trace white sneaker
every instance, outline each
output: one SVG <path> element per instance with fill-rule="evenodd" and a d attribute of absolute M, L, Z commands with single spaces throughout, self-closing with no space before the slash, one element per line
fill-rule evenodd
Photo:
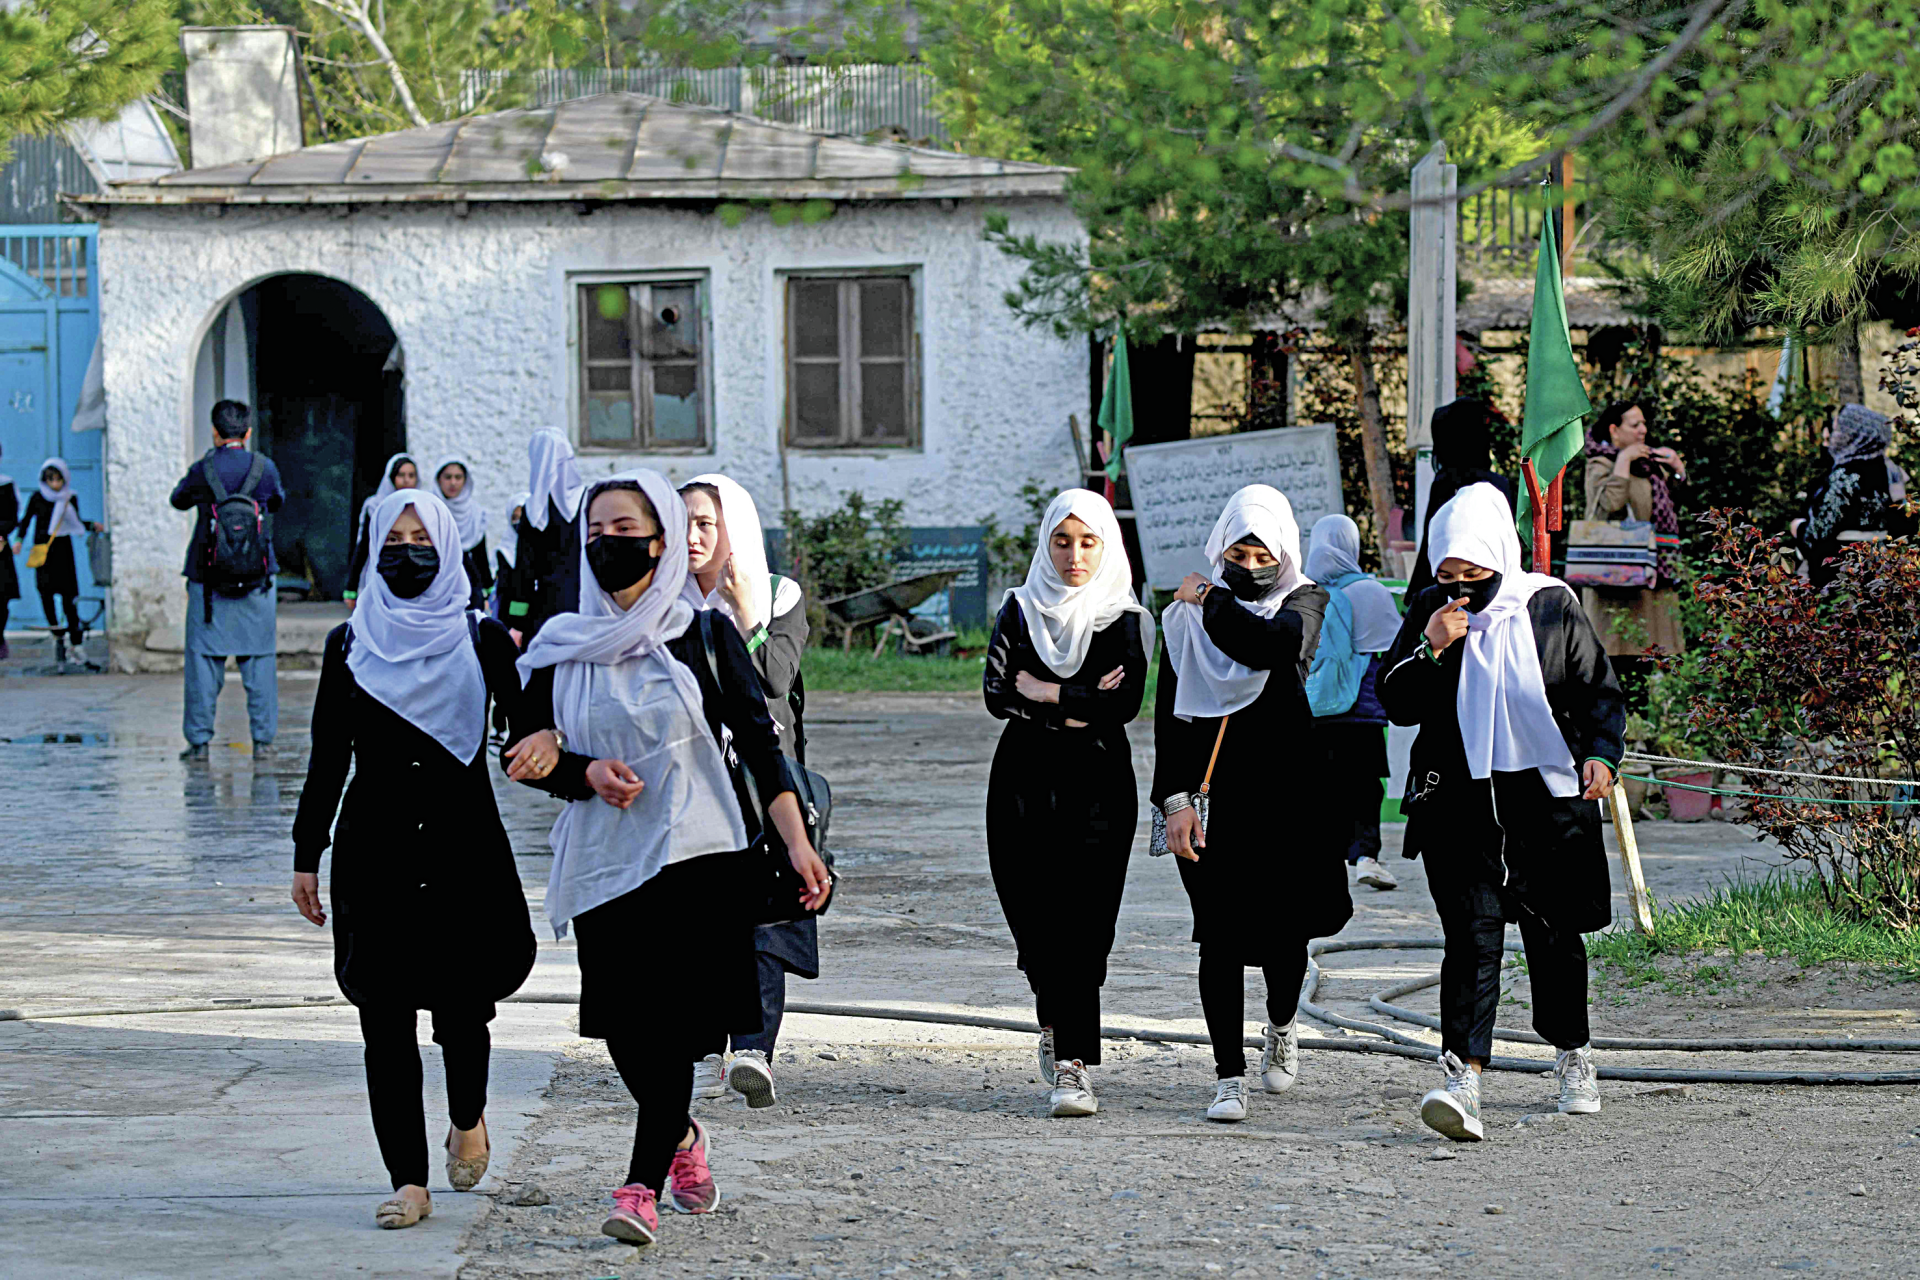
<path fill-rule="evenodd" d="M 1451 1052 L 1444 1052 L 1439 1060 L 1445 1074 L 1445 1086 L 1426 1093 L 1421 1102 L 1421 1118 L 1430 1128 L 1455 1141 L 1484 1141 L 1484 1128 L 1480 1118 L 1480 1075 Z"/>
<path fill-rule="evenodd" d="M 1236 1122 L 1244 1120 L 1247 1115 L 1247 1087 L 1244 1078 L 1235 1077 L 1218 1080 L 1214 1102 L 1207 1109 L 1206 1116 L 1208 1120 L 1220 1122 Z"/>
<path fill-rule="evenodd" d="M 694 1063 L 692 1081 L 691 1100 L 696 1101 L 722 1097 L 727 1089 L 725 1058 L 718 1054 L 710 1054 Z"/>
<path fill-rule="evenodd" d="M 728 1070 L 727 1083 L 737 1092 L 744 1096 L 750 1108 L 758 1109 L 772 1106 L 776 1100 L 773 1076 L 767 1054 L 757 1050 L 746 1050 L 735 1054 Z"/>
<path fill-rule="evenodd" d="M 1297 1078 L 1300 1064 L 1297 1017 L 1280 1029 L 1269 1025 L 1263 1029 L 1265 1040 L 1259 1061 L 1259 1071 L 1265 1091 L 1271 1093 L 1283 1093 L 1292 1087 Z"/>
<path fill-rule="evenodd" d="M 1596 1071 L 1592 1061 L 1591 1046 L 1587 1045 L 1558 1054 L 1554 1072 L 1559 1082 L 1558 1111 L 1565 1114 L 1596 1114 L 1602 1109 Z"/>
<path fill-rule="evenodd" d="M 1358 883 L 1380 890 L 1391 890 L 1398 887 L 1398 882 L 1388 869 L 1375 858 L 1363 856 L 1354 863 Z"/>
<path fill-rule="evenodd" d="M 1040 1076 L 1050 1087 L 1056 1082 L 1056 1065 L 1054 1053 L 1054 1028 L 1046 1027 L 1041 1030 L 1036 1050 Z"/>
<path fill-rule="evenodd" d="M 1092 1089 L 1089 1069 L 1079 1060 L 1057 1061 L 1054 1066 L 1054 1082 L 1050 1094 L 1050 1115 L 1055 1118 L 1089 1116 L 1098 1112 L 1098 1103 Z"/>

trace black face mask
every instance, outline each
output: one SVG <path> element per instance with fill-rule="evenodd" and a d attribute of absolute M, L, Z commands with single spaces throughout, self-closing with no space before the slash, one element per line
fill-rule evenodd
<path fill-rule="evenodd" d="M 1280 563 L 1258 569 L 1250 569 L 1228 561 L 1223 566 L 1221 573 L 1222 580 L 1234 597 L 1244 601 L 1258 600 L 1272 590 L 1278 583 L 1284 566 Z"/>
<path fill-rule="evenodd" d="M 412 599 L 421 595 L 433 582 L 441 569 L 438 551 L 430 545 L 410 544 L 394 544 L 381 547 L 376 570 L 395 596 L 402 599 Z"/>
<path fill-rule="evenodd" d="M 1442 584 L 1449 601 L 1465 597 L 1468 602 L 1464 607 L 1468 612 L 1479 613 L 1488 607 L 1498 593 L 1504 576 L 1498 572 L 1485 578 L 1472 581 L 1458 581 L 1448 584 Z"/>
<path fill-rule="evenodd" d="M 650 551 L 650 545 L 654 537 L 623 536 L 604 534 L 588 543 L 586 551 L 589 566 L 600 586 L 611 594 L 631 587 L 655 568 L 660 557 Z"/>

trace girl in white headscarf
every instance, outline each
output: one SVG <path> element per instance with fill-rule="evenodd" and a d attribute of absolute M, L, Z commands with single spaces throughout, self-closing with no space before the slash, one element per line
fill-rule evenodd
<path fill-rule="evenodd" d="M 313 751 L 294 826 L 293 900 L 308 921 L 326 924 L 317 875 L 323 850 L 333 844 L 331 883 L 337 982 L 361 1015 L 373 1125 L 396 1195 L 375 1210 L 379 1226 L 410 1227 L 431 1212 L 415 1013 L 427 1008 L 444 1057 L 450 1118 L 445 1172 L 455 1190 L 470 1190 L 486 1171 L 489 1149 L 484 1117 L 493 1003 L 516 991 L 533 965 L 535 945 L 522 888 L 488 776 L 484 721 L 489 693 L 517 719 L 521 705 L 515 646 L 499 623 L 470 614 L 456 523 L 443 503 L 427 491 L 402 487 L 375 505 L 370 518 L 381 548 L 360 584 L 359 608 L 327 637 L 312 721 Z"/>
<path fill-rule="evenodd" d="M 685 589 L 695 607 L 715 610 L 730 621 L 746 644 L 785 753 L 805 763 L 804 692 L 800 669 L 809 629 L 802 590 L 795 580 L 770 573 L 756 504 L 744 488 L 726 476 L 714 473 L 699 475 L 679 489 L 688 511 L 689 572 Z M 771 1060 L 784 1014 L 787 974 L 813 979 L 819 975 L 817 924 L 813 918 L 756 926 L 753 934 L 762 1003 L 762 1031 L 732 1038 L 732 1061 L 727 1060 L 728 1037 L 718 1031 L 700 1045 L 694 1068 L 692 1096 L 696 1099 L 721 1097 L 730 1085 L 756 1107 L 771 1106 L 776 1099 Z"/>
<path fill-rule="evenodd" d="M 1397 879 L 1377 860 L 1381 849 L 1380 814 L 1388 768 L 1385 743 L 1386 715 L 1375 691 L 1383 657 L 1398 632 L 1401 617 L 1391 592 L 1374 577 L 1363 572 L 1358 561 L 1360 542 L 1358 527 L 1343 513 L 1322 517 L 1313 527 L 1306 568 L 1308 576 L 1328 590 L 1330 606 L 1308 682 L 1309 698 L 1328 752 L 1335 792 L 1330 798 L 1348 832 L 1346 856 L 1358 882 L 1382 891 L 1397 888 Z"/>
<path fill-rule="evenodd" d="M 1437 582 L 1410 601 L 1379 686 L 1379 698 L 1394 724 L 1421 726 L 1410 759 L 1404 856 L 1422 856 L 1446 940 L 1440 998 L 1445 1084 L 1422 1100 L 1422 1118 L 1454 1140 L 1481 1140 L 1480 1070 L 1491 1054 L 1505 923 L 1518 923 L 1528 963 L 1534 1029 L 1558 1049 L 1559 1111 L 1572 1114 L 1596 1113 L 1601 1105 L 1588 1042 L 1586 953 L 1581 935 L 1611 922 L 1610 887 L 1596 801 L 1609 793 L 1623 751 L 1624 707 L 1604 648 L 1571 589 L 1557 578 L 1525 571 L 1512 511 L 1503 493 L 1487 483 L 1464 487 L 1437 512 L 1429 529 L 1429 558 Z"/>
<path fill-rule="evenodd" d="M 530 717 L 550 712 L 553 724 L 510 747 L 511 774 L 571 801 L 551 832 L 554 857 L 545 906 L 558 936 L 574 930 L 581 973 L 580 1034 L 604 1040 L 639 1109 L 632 1159 L 602 1231 L 633 1243 L 651 1243 L 658 1229 L 657 1200 L 685 1213 L 711 1212 L 719 1198 L 707 1165 L 707 1131 L 687 1114 L 695 1046 L 711 1027 L 745 1034 L 761 1029 L 760 1001 L 751 940 L 753 895 L 766 854 L 748 848 L 756 824 L 746 787 L 753 787 L 804 886 L 794 912 L 821 907 L 831 889 L 826 870 L 809 843 L 789 772 L 745 645 L 735 629 L 694 608 L 684 591 L 688 568 L 686 509 L 668 480 L 643 469 L 594 485 L 584 501 L 580 610 L 550 618 L 520 661 Z M 678 968 L 670 982 L 656 983 L 652 975 L 661 956 Z"/>
<path fill-rule="evenodd" d="M 504 601 L 505 620 L 523 646 L 556 614 L 575 611 L 580 603 L 580 509 L 585 487 L 570 442 L 560 433 L 551 429 L 534 432 L 529 442 L 529 481 L 524 522 L 517 531 L 513 598 Z"/>
<path fill-rule="evenodd" d="M 59 457 L 49 457 L 43 462 L 37 490 L 32 494 L 13 534 L 26 540 L 21 546 L 47 546 L 42 563 L 34 569 L 35 581 L 47 626 L 57 628 L 56 597 L 64 607 L 70 643 L 77 648 L 84 642 L 85 630 L 76 604 L 79 591 L 74 545 L 76 539 L 105 526 L 83 520 L 68 465 Z M 56 642 L 63 640 L 56 629 Z"/>
<path fill-rule="evenodd" d="M 478 500 L 472 470 L 464 455 L 454 453 L 439 460 L 432 471 L 436 488 L 455 520 L 462 550 L 463 566 L 470 582 L 470 608 L 484 609 L 487 594 L 493 586 L 492 570 L 488 559 L 486 536 L 488 513 Z"/>
<path fill-rule="evenodd" d="M 1050 1087 L 1049 1108 L 1055 1117 L 1094 1115 L 1098 1108 L 1090 1073 L 1100 1060 L 1100 1000 L 1137 820 L 1137 790 L 1125 726 L 1139 713 L 1155 628 L 1134 595 L 1131 567 L 1113 511 L 1104 498 L 1083 488 L 1058 493 L 1045 511 L 1025 583 L 1008 591 L 991 638 L 983 684 L 988 711 L 1008 722 L 994 756 L 987 800 L 987 840 L 994 883 L 1037 1007 L 1040 1071 Z"/>
<path fill-rule="evenodd" d="M 347 587 L 343 594 L 350 608 L 355 607 L 359 588 L 369 562 L 378 554 L 379 548 L 374 542 L 371 528 L 373 513 L 382 501 L 397 490 L 411 490 L 419 487 L 421 479 L 419 468 L 411 453 L 401 452 L 390 456 L 382 471 L 382 476 L 374 494 L 363 502 L 356 524 L 355 538 L 348 568 Z"/>
<path fill-rule="evenodd" d="M 1262 968 L 1267 982 L 1267 1022 L 1258 1070 L 1262 1087 L 1273 1094 L 1291 1088 L 1299 1068 L 1296 1010 L 1311 938 L 1337 933 L 1352 913 L 1341 849 L 1322 803 L 1279 804 L 1281 797 L 1323 795 L 1328 768 L 1304 689 L 1328 604 L 1328 593 L 1302 572 L 1299 531 L 1286 497 L 1269 486 L 1254 484 L 1232 495 L 1204 547 L 1213 572 L 1188 574 L 1162 618 L 1165 647 L 1158 682 L 1155 724 L 1156 768 L 1150 796 L 1165 818 L 1167 850 L 1174 853 L 1194 912 L 1201 1000 L 1214 1051 L 1217 1085 L 1207 1118 L 1225 1123 L 1245 1119 L 1249 1100 L 1244 1050 L 1244 970 Z M 1210 815 L 1203 830 L 1194 799 L 1210 773 Z"/>

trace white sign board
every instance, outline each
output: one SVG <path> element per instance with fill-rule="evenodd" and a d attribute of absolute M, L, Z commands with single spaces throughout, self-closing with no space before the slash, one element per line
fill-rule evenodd
<path fill-rule="evenodd" d="M 1203 548 L 1215 522 L 1231 494 L 1250 484 L 1268 484 L 1287 495 L 1300 528 L 1303 557 L 1312 524 L 1324 515 L 1344 513 L 1335 429 L 1331 424 L 1242 433 L 1127 448 L 1125 462 L 1148 585 L 1165 591 L 1177 588 L 1186 573 L 1209 571 Z"/>

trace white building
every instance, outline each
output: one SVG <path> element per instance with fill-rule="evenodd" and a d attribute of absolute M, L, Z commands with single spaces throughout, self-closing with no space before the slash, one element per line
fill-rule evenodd
<path fill-rule="evenodd" d="M 1021 327 L 1002 299 L 1019 267 L 982 239 L 988 212 L 1005 211 L 1016 229 L 1063 241 L 1081 234 L 1062 194 L 1067 170 L 829 136 L 631 94 L 609 94 L 120 184 L 80 200 L 101 219 L 109 519 L 116 533 L 111 635 L 118 667 L 164 666 L 177 644 L 186 598 L 179 574 L 190 521 L 166 502 L 174 481 L 209 443 L 208 408 L 220 397 L 248 400 L 293 496 L 275 534 L 284 562 L 332 594 L 343 581 L 352 516 L 391 452 L 467 455 L 497 526 L 525 477 L 525 443 L 532 430 L 556 426 L 574 440 L 589 477 L 643 463 L 679 478 L 719 469 L 747 485 L 772 524 L 785 506 L 812 513 L 839 505 L 848 491 L 906 500 L 912 526 L 1014 522 L 1021 482 L 1072 483 L 1078 468 L 1068 417 L 1087 424 L 1088 348 Z"/>

